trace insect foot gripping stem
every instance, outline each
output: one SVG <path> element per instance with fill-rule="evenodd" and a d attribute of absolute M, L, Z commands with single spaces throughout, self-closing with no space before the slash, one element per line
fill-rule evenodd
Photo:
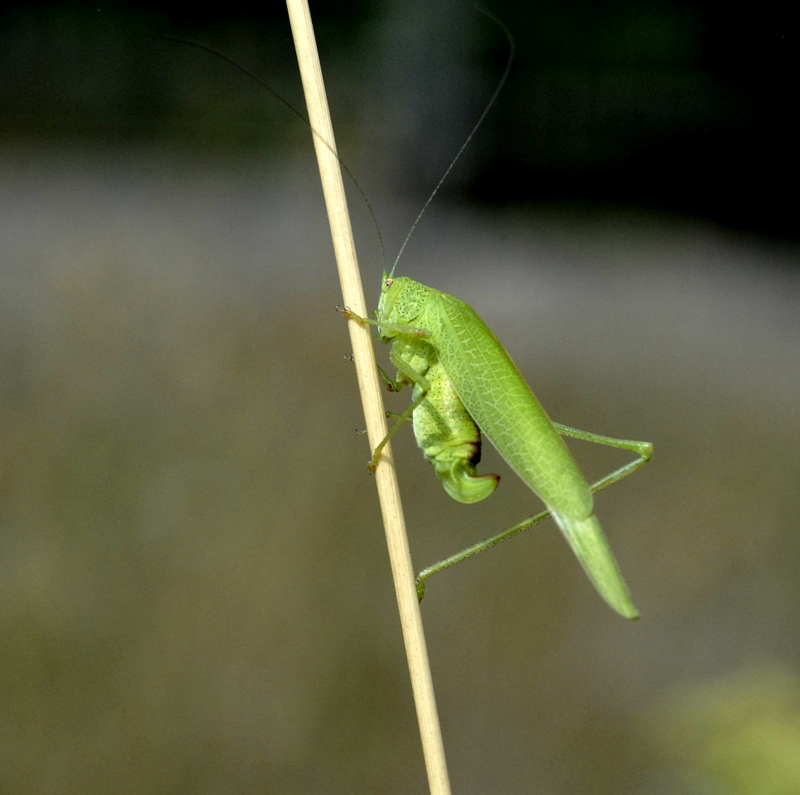
<path fill-rule="evenodd" d="M 344 307 L 337 305 L 335 308 L 337 312 L 340 312 L 346 319 L 350 319 L 356 321 L 360 325 L 364 325 L 370 322 L 370 321 L 352 312 L 348 307 Z"/>

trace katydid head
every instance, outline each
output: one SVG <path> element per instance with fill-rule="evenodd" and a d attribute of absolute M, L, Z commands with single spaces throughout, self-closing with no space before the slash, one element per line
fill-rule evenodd
<path fill-rule="evenodd" d="M 377 314 L 378 321 L 390 325 L 413 326 L 423 311 L 433 290 L 408 277 L 397 277 L 397 278 L 384 274 L 381 296 L 379 302 Z M 395 336 L 395 332 L 386 333 L 384 329 L 380 329 L 381 337 L 386 341 L 391 337 Z"/>

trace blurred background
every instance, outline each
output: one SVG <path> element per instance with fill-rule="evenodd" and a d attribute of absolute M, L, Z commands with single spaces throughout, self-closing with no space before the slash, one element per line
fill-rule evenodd
<path fill-rule="evenodd" d="M 0 781 L 2 793 L 423 793 L 427 788 L 369 456 L 345 328 L 310 133 L 270 95 L 214 55 L 160 38 L 164 33 L 201 40 L 243 63 L 300 108 L 303 104 L 285 8 L 276 2 L 256 12 L 164 4 L 41 4 L 7 5 L 0 18 Z M 475 307 L 506 345 L 553 418 L 578 428 L 655 443 L 653 463 L 597 497 L 597 509 L 643 616 L 637 623 L 617 618 L 594 592 L 551 522 L 430 580 L 423 610 L 454 793 L 784 795 L 800 792 L 800 314 L 796 217 L 797 149 L 788 116 L 796 93 L 798 44 L 777 3 L 739 11 L 701 2 L 497 3 L 491 6 L 513 31 L 518 55 L 500 100 L 412 238 L 398 272 L 457 295 Z M 503 70 L 508 45 L 501 32 L 466 2 L 338 2 L 312 5 L 341 154 L 375 208 L 389 259 L 479 114 Z M 480 505 L 462 506 L 447 498 L 408 432 L 395 445 L 415 565 L 420 568 L 539 510 L 536 499 L 487 448 L 482 469 L 503 476 L 498 493 Z M 383 263 L 377 232 L 357 190 L 350 197 L 366 288 L 374 307 Z M 628 459 L 617 450 L 571 444 L 588 477 L 596 478 Z M 392 410 L 408 405 L 403 394 L 388 399 Z"/>

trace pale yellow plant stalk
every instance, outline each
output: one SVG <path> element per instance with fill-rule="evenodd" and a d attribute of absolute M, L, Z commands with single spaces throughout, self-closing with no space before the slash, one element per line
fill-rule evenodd
<path fill-rule="evenodd" d="M 399 492 L 391 451 L 388 446 L 384 450 L 375 474 L 391 565 L 430 789 L 434 795 L 449 795 L 450 787 L 428 657 Z M 287 4 L 316 152 L 345 307 L 362 317 L 368 316 L 358 265 L 347 205 L 310 13 L 306 0 L 287 0 Z M 375 448 L 387 433 L 383 401 L 369 329 L 352 320 L 348 323 L 358 382 L 371 449 Z"/>

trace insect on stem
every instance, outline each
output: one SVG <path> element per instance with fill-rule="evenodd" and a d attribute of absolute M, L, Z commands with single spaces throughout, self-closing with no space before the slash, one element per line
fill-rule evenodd
<path fill-rule="evenodd" d="M 497 338 L 469 305 L 452 296 L 394 273 L 410 239 L 435 196 L 474 137 L 509 77 L 515 49 L 513 37 L 503 22 L 486 9 L 475 7 L 501 28 L 510 45 L 505 70 L 483 112 L 416 217 L 388 274 L 384 266 L 381 297 L 373 319 L 362 317 L 343 307 L 336 307 L 345 317 L 362 325 L 377 325 L 382 342 L 392 343 L 390 358 L 398 373 L 394 380 L 381 371 L 384 384 L 393 392 L 408 386 L 413 389 L 412 402 L 374 451 L 368 467 L 374 471 L 380 463 L 382 449 L 404 423 L 412 419 L 416 440 L 447 493 L 459 502 L 474 503 L 491 495 L 500 479 L 495 475 L 477 475 L 482 433 L 488 438 L 515 472 L 545 504 L 546 510 L 419 573 L 416 583 L 420 600 L 424 594 L 426 580 L 433 574 L 485 550 L 551 516 L 563 534 L 597 591 L 613 609 L 628 619 L 639 616 L 593 508 L 593 493 L 627 476 L 651 459 L 652 444 L 613 438 L 553 423 Z M 569 436 L 635 452 L 639 457 L 589 487 L 561 436 Z M 311 126 L 305 116 L 259 78 L 227 56 L 203 44 L 170 36 L 166 37 L 216 54 L 262 86 L 311 128 L 313 134 L 331 151 L 358 189 L 375 223 L 383 255 L 384 249 L 377 218 L 361 186 L 330 144 Z"/>

